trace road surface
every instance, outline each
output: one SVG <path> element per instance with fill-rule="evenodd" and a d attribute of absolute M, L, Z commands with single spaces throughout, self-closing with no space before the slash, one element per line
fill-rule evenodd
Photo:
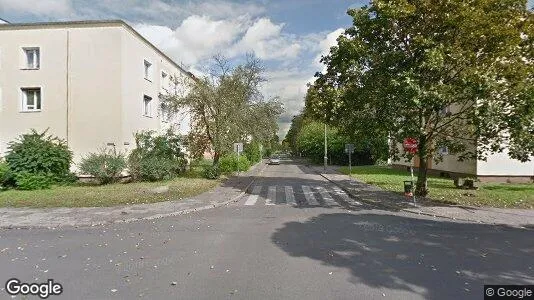
<path fill-rule="evenodd" d="M 1 230 L 0 235 L 0 299 L 10 299 L 3 285 L 10 278 L 17 278 L 26 283 L 41 282 L 52 279 L 63 286 L 63 294 L 48 299 L 319 299 L 483 299 L 483 284 L 534 284 L 534 230 L 462 223 L 382 210 L 367 206 L 351 198 L 305 166 L 283 160 L 281 165 L 267 167 L 243 196 L 234 204 L 191 214 L 149 221 L 82 228 Z M 26 299 L 19 295 L 14 299 Z"/>

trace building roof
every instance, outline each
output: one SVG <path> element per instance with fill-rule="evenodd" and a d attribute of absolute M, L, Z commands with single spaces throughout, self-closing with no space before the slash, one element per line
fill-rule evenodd
<path fill-rule="evenodd" d="M 180 70 L 195 80 L 197 78 L 190 72 L 185 70 L 178 64 L 145 38 L 128 24 L 122 20 L 85 20 L 83 21 L 48 22 L 24 23 L 10 23 L 6 21 L 6 24 L 0 24 L 0 31 L 5 30 L 18 30 L 31 29 L 54 28 L 72 28 L 95 27 L 108 27 L 121 26 L 123 27 L 150 47 L 161 55 Z"/>

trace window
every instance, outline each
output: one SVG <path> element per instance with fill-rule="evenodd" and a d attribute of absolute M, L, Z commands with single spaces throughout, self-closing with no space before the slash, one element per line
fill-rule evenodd
<path fill-rule="evenodd" d="M 171 118 L 171 114 L 169 110 L 169 107 L 164 103 L 162 103 L 161 106 L 161 119 L 162 121 L 167 123 L 170 122 Z"/>
<path fill-rule="evenodd" d="M 144 63 L 144 78 L 150 81 L 151 81 L 152 64 L 149 62 L 145 60 Z"/>
<path fill-rule="evenodd" d="M 448 105 L 444 107 L 440 110 L 439 115 L 442 116 L 447 116 L 451 114 L 450 106 Z"/>
<path fill-rule="evenodd" d="M 168 86 L 167 87 L 168 83 L 167 85 L 168 78 L 168 74 L 166 72 L 162 71 L 161 74 L 161 89 L 165 91 L 166 91 Z"/>
<path fill-rule="evenodd" d="M 39 88 L 23 88 L 21 89 L 22 93 L 22 111 L 40 111 L 41 109 L 41 89 Z"/>
<path fill-rule="evenodd" d="M 441 146 L 438 150 L 439 154 L 442 155 L 447 155 L 449 154 L 448 147 L 444 146 L 442 148 Z"/>
<path fill-rule="evenodd" d="M 35 48 L 23 48 L 23 50 L 25 55 L 26 65 L 25 63 L 25 68 L 30 69 L 39 69 L 40 67 L 40 50 L 41 49 L 33 47 Z"/>
<path fill-rule="evenodd" d="M 145 95 L 143 99 L 143 115 L 149 117 L 151 117 L 152 109 L 151 110 L 152 102 L 152 98 L 148 96 Z"/>

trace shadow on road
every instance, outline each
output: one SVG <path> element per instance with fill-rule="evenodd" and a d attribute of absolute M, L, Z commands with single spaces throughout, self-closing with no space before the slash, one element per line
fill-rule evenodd
<path fill-rule="evenodd" d="M 420 219 L 392 215 L 335 213 L 319 215 L 304 222 L 287 222 L 271 236 L 273 242 L 290 256 L 311 258 L 324 264 L 349 269 L 352 275 L 350 281 L 355 284 L 363 284 L 376 288 L 384 288 L 415 293 L 427 299 L 448 299 L 483 298 L 482 289 L 484 284 L 534 284 L 534 242 L 532 238 L 534 231 L 487 225 L 458 223 Z"/>

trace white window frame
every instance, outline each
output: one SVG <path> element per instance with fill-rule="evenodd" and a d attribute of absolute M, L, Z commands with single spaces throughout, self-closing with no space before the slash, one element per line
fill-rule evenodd
<path fill-rule="evenodd" d="M 442 116 L 446 116 L 450 115 L 451 111 L 451 109 L 450 105 L 447 105 L 445 106 L 440 110 L 439 115 Z"/>
<path fill-rule="evenodd" d="M 161 90 L 163 91 L 167 91 L 167 83 L 169 79 L 169 75 L 166 71 L 162 70 L 161 73 Z"/>
<path fill-rule="evenodd" d="M 42 88 L 40 87 L 22 87 L 21 89 L 20 87 L 21 95 L 21 112 L 39 112 L 42 110 L 43 104 L 43 95 Z M 37 101 L 36 94 L 33 95 L 34 99 L 34 104 L 32 105 L 28 105 L 28 96 L 27 92 L 30 91 L 38 91 L 39 93 L 39 101 Z"/>
<path fill-rule="evenodd" d="M 152 81 L 152 73 L 153 64 L 147 60 L 145 58 L 143 66 L 144 75 L 144 78 L 149 81 Z"/>
<path fill-rule="evenodd" d="M 39 70 L 41 66 L 41 54 L 40 47 L 22 47 L 24 64 L 23 69 L 28 70 Z M 33 55 L 33 65 L 30 65 L 30 62 L 28 58 L 28 52 L 31 52 L 29 51 L 33 52 L 32 57 Z"/>
<path fill-rule="evenodd" d="M 153 98 L 147 95 L 143 95 L 143 100 L 142 104 L 143 104 L 142 108 L 143 112 L 143 116 L 148 117 L 152 117 L 152 108 Z"/>

